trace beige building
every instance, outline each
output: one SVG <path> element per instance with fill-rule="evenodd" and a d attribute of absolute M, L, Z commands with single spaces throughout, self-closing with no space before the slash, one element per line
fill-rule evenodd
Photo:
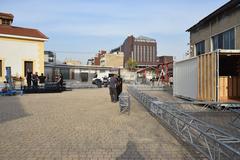
<path fill-rule="evenodd" d="M 101 56 L 100 59 L 100 66 L 107 67 L 122 68 L 123 68 L 124 54 L 123 52 L 115 52 L 111 53 L 107 53 Z"/>
<path fill-rule="evenodd" d="M 240 49 L 240 1 L 238 0 L 232 0 L 227 3 L 209 15 L 187 30 L 190 34 L 190 55 L 191 57 L 214 51 L 217 49 Z"/>
<path fill-rule="evenodd" d="M 67 59 L 64 61 L 64 64 L 75 66 L 80 66 L 81 64 L 81 62 L 79 60 Z"/>
<path fill-rule="evenodd" d="M 0 13 L 0 70 L 0 83 L 5 81 L 6 67 L 11 68 L 11 75 L 14 77 L 25 77 L 26 73 L 28 69 L 34 72 L 38 72 L 39 74 L 44 73 L 44 42 L 49 38 L 46 36 L 37 29 L 17 27 L 12 25 L 13 20 L 14 16 L 12 14 L 4 13 Z"/>

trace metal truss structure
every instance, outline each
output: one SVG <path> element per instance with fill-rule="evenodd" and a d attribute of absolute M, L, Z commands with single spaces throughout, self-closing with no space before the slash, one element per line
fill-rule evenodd
<path fill-rule="evenodd" d="M 240 111 L 238 110 L 232 110 L 233 113 L 235 113 L 235 115 L 232 119 L 230 123 L 230 124 L 239 129 L 240 129 Z"/>
<path fill-rule="evenodd" d="M 130 96 L 126 93 L 122 92 L 119 96 L 119 103 L 120 111 L 121 113 L 126 112 L 128 112 L 128 116 L 130 113 Z"/>
<path fill-rule="evenodd" d="M 141 103 L 142 103 L 147 110 L 158 118 L 168 126 L 177 136 L 181 137 L 183 141 L 187 142 L 200 152 L 207 158 L 211 160 L 223 160 L 227 159 L 232 160 L 240 160 L 240 139 L 226 133 L 217 128 L 202 121 L 194 117 L 189 114 L 178 109 L 173 105 L 169 102 L 161 102 L 155 98 L 148 95 L 142 92 L 135 86 L 128 86 L 128 92 L 134 97 Z"/>

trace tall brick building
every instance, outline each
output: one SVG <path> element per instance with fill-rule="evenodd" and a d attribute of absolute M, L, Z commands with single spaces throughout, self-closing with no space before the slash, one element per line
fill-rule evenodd
<path fill-rule="evenodd" d="M 113 50 L 111 52 L 118 51 L 124 52 L 124 67 L 128 66 L 127 65 L 128 60 L 131 59 L 137 62 L 139 68 L 140 67 L 151 66 L 156 65 L 157 47 L 157 43 L 155 39 L 150 38 L 143 36 L 138 37 L 136 38 L 133 36 L 129 36 L 120 47 Z"/>
<path fill-rule="evenodd" d="M 101 57 L 102 56 L 108 52 L 104 50 L 100 50 L 93 59 L 92 65 L 98 65 L 99 66 L 100 65 L 100 61 Z"/>

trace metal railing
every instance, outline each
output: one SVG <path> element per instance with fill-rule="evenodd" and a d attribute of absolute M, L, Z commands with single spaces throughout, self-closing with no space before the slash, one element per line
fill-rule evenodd
<path fill-rule="evenodd" d="M 129 115 L 130 113 L 130 98 L 129 94 L 128 94 L 124 92 L 122 92 L 119 96 L 119 102 L 120 112 L 122 113 L 127 111 Z"/>
<path fill-rule="evenodd" d="M 146 109 L 157 117 L 163 122 L 167 124 L 167 125 L 174 133 L 182 138 L 186 142 L 192 145 L 196 149 L 209 159 L 212 160 L 221 160 L 225 159 L 238 160 L 240 159 L 240 139 L 239 139 L 228 134 L 211 125 L 208 124 L 174 107 L 170 103 L 166 103 L 158 101 L 157 98 L 153 98 L 137 89 L 136 86 L 128 86 L 128 92 L 147 108 Z"/>

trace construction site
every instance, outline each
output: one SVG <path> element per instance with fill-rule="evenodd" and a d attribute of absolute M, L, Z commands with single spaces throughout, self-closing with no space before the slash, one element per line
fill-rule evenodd
<path fill-rule="evenodd" d="M 185 2 L 146 2 L 142 3 L 116 2 L 71 2 L 60 2 L 56 13 L 55 2 L 44 2 L 34 3 L 26 2 L 21 5 L 2 3 L 11 8 L 15 8 L 21 6 L 19 14 L 25 21 L 17 21 L 16 25 L 28 22 L 30 26 L 42 26 L 41 30 L 48 33 L 49 37 L 38 30 L 33 28 L 17 27 L 13 25 L 14 15 L 10 13 L 0 13 L 0 48 L 3 48 L 0 54 L 0 160 L 140 160 L 236 160 L 240 160 L 240 0 L 228 0 L 227 2 L 203 18 L 186 30 L 189 40 L 186 45 L 180 31 L 200 15 L 195 13 L 203 6 L 207 8 L 205 2 L 191 3 L 191 6 Z M 99 50 L 95 56 L 90 58 L 96 49 L 101 47 L 108 48 L 116 47 L 108 51 L 104 49 Z M 30 7 L 33 18 L 26 17 L 30 14 L 20 13 Z M 129 35 L 120 43 L 120 39 L 126 36 L 129 31 L 135 34 L 147 34 L 137 36 Z M 58 51 L 62 60 L 64 56 L 76 58 L 60 61 L 56 55 Z M 178 17 L 187 17 L 192 20 L 182 22 Z M 155 23 L 168 18 L 172 23 Z M 214 7 L 221 5 L 211 1 L 207 5 Z M 46 46 L 49 50 L 45 52 L 45 44 L 51 36 L 50 44 Z M 87 61 L 87 65 L 80 63 L 83 56 Z M 36 22 L 36 17 L 43 16 L 45 12 L 45 17 Z M 168 6 L 177 9 L 168 13 Z M 33 16 L 38 8 L 40 14 Z M 172 19 L 181 21 L 173 24 Z M 92 52 L 82 51 L 85 47 Z"/>

